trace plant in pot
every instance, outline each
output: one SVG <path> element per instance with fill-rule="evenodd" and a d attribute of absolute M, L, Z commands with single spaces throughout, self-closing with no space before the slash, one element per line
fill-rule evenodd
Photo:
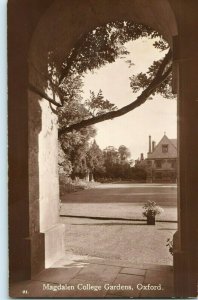
<path fill-rule="evenodd" d="M 173 255 L 173 239 L 168 238 L 167 240 L 167 244 L 166 245 L 168 248 L 170 254 Z"/>
<path fill-rule="evenodd" d="M 144 208 L 143 214 L 147 219 L 147 225 L 155 225 L 155 217 L 163 212 L 163 209 L 159 206 L 157 205 L 155 201 L 152 201 L 148 200 L 148 201 L 145 205 L 144 203 L 143 210 Z"/>

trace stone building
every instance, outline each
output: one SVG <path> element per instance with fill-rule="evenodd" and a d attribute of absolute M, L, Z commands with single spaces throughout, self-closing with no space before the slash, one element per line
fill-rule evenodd
<path fill-rule="evenodd" d="M 177 140 L 175 139 L 169 139 L 164 133 L 164 135 L 158 144 L 156 146 L 154 141 L 151 142 L 151 136 L 149 136 L 149 151 L 147 155 L 146 164 L 145 164 L 147 168 L 147 182 L 165 182 L 163 183 L 169 182 L 173 183 L 177 182 Z"/>

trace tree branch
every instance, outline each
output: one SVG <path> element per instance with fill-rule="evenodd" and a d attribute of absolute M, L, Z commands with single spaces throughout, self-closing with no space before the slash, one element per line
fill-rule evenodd
<path fill-rule="evenodd" d="M 59 78 L 59 86 L 60 86 L 62 82 L 68 75 L 74 60 L 75 60 L 79 52 L 80 47 L 81 47 L 83 42 L 86 38 L 88 34 L 82 34 L 78 40 L 73 48 L 71 53 L 68 57 L 66 63 L 66 65 L 62 70 L 61 74 Z"/>
<path fill-rule="evenodd" d="M 155 76 L 154 80 L 158 78 L 158 76 L 162 75 L 166 67 L 170 61 L 172 56 L 172 52 L 170 48 L 167 54 L 166 54 L 160 66 L 159 67 L 159 68 Z"/>
<path fill-rule="evenodd" d="M 115 111 L 112 111 L 89 119 L 83 120 L 75 124 L 69 125 L 71 126 L 61 128 L 58 133 L 59 137 L 63 134 L 66 133 L 70 132 L 73 130 L 78 130 L 84 127 L 88 126 L 111 119 L 121 116 L 133 110 L 144 103 L 153 92 L 167 77 L 171 72 L 172 70 L 172 65 L 167 68 L 167 71 L 166 68 L 171 59 L 171 52 L 169 51 L 166 55 L 161 64 L 159 68 L 155 77 L 148 86 L 135 101 Z"/>
<path fill-rule="evenodd" d="M 51 77 L 47 75 L 42 72 L 35 66 L 31 60 L 29 62 L 31 66 L 38 74 L 38 75 L 42 77 L 46 80 L 50 82 L 52 90 L 54 91 L 52 92 L 56 91 L 59 97 L 60 101 L 63 107 L 64 102 L 63 95 L 61 93 L 60 89 L 58 85 L 54 83 Z M 50 98 L 48 97 L 49 99 L 46 99 L 46 97 L 43 97 L 47 100 L 51 102 L 51 101 L 55 101 L 53 99 L 49 100 Z M 37 92 L 35 91 L 34 92 L 38 93 L 38 90 L 36 88 L 32 86 L 34 90 L 36 89 L 37 91 Z M 40 90 L 39 93 L 41 93 Z M 54 105 L 56 105 L 55 102 Z"/>
<path fill-rule="evenodd" d="M 38 89 L 30 83 L 29 82 L 29 87 L 28 85 L 29 90 L 37 94 L 42 98 L 46 99 L 48 101 L 52 104 L 58 107 L 62 107 L 63 105 L 57 102 L 53 99 L 51 98 L 46 94 Z"/>

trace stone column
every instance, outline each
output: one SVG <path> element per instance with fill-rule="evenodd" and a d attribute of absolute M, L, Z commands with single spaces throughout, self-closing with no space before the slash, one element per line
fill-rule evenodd
<path fill-rule="evenodd" d="M 8 133 L 9 141 L 9 277 L 10 281 L 17 281 L 32 278 L 30 277 L 44 269 L 44 235 L 39 230 L 38 213 L 38 199 L 30 204 L 29 199 L 30 190 L 29 189 L 29 163 L 28 159 L 29 155 L 28 140 L 28 72 L 27 58 L 29 49 L 29 38 L 30 28 L 27 21 L 28 10 L 26 5 L 22 9 L 19 3 L 9 1 L 8 6 L 8 46 L 9 44 L 8 57 L 9 62 L 8 71 L 9 102 L 8 106 L 9 120 L 9 129 Z M 23 24 L 23 31 L 20 27 L 20 24 Z"/>
<path fill-rule="evenodd" d="M 29 91 L 29 193 L 30 215 L 30 233 L 37 232 L 41 232 L 44 237 L 44 245 L 45 267 L 48 268 L 57 260 L 61 258 L 64 254 L 64 225 L 59 223 L 59 188 L 58 165 L 58 130 L 57 115 L 52 110 L 48 102 L 44 99 L 39 99 L 37 95 Z"/>
<path fill-rule="evenodd" d="M 28 129 L 29 133 L 29 192 L 30 205 L 33 207 L 30 216 L 35 222 L 38 218 L 39 227 L 39 231 L 44 234 L 45 268 L 49 267 L 57 260 L 64 256 L 64 238 L 65 226 L 59 223 L 59 211 L 60 207 L 59 192 L 58 158 L 58 119 L 56 109 L 57 107 L 49 103 L 46 99 L 41 97 L 34 90 L 29 92 L 29 119 L 29 125 Z M 48 85 L 47 79 L 48 65 L 48 50 L 44 51 L 43 49 L 35 55 L 35 49 L 38 50 L 38 42 L 35 38 L 31 46 L 31 51 L 29 59 L 29 79 L 31 86 L 36 87 L 37 90 L 49 95 L 51 97 L 56 97 L 53 93 Z M 38 203 L 38 208 L 36 213 L 34 213 L 34 207 L 33 203 Z M 44 71 L 46 75 L 44 76 Z"/>
<path fill-rule="evenodd" d="M 198 237 L 198 224 L 197 211 L 198 203 L 197 199 L 198 195 L 198 186 L 197 182 L 198 178 L 198 94 L 197 81 L 198 59 L 198 24 L 197 17 L 198 5 L 197 1 L 186 2 L 181 0 L 176 12 L 178 20 L 179 34 L 175 44 L 176 49 L 174 49 L 176 53 L 175 61 L 178 66 L 178 116 L 179 134 L 178 138 L 179 148 L 179 167 L 178 194 L 178 209 L 179 227 L 174 239 L 174 269 L 175 289 L 177 297 L 191 297 L 196 296 L 197 288 L 197 261 L 198 245 L 197 241 Z"/>
<path fill-rule="evenodd" d="M 31 70 L 28 65 L 31 38 L 38 21 L 46 8 L 52 1 L 29 1 L 9 1 L 8 6 L 8 57 L 9 61 L 8 72 L 9 102 L 8 106 L 9 118 L 9 233 L 9 277 L 10 281 L 17 281 L 29 279 L 50 265 L 64 254 L 64 246 L 63 242 L 64 234 L 64 226 L 58 223 L 59 209 L 59 198 L 57 168 L 57 122 L 56 117 L 47 103 L 35 94 L 28 90 Z M 44 59 L 38 56 L 45 63 Z"/>

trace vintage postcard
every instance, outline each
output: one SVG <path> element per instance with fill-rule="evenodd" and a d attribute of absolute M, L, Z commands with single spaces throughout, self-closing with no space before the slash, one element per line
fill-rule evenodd
<path fill-rule="evenodd" d="M 197 122 L 198 108 L 197 83 L 198 54 L 198 2 L 180 0 L 8 0 L 8 119 L 9 159 L 9 295 L 13 298 L 191 298 L 197 296 L 198 244 L 197 218 L 198 170 Z"/>

